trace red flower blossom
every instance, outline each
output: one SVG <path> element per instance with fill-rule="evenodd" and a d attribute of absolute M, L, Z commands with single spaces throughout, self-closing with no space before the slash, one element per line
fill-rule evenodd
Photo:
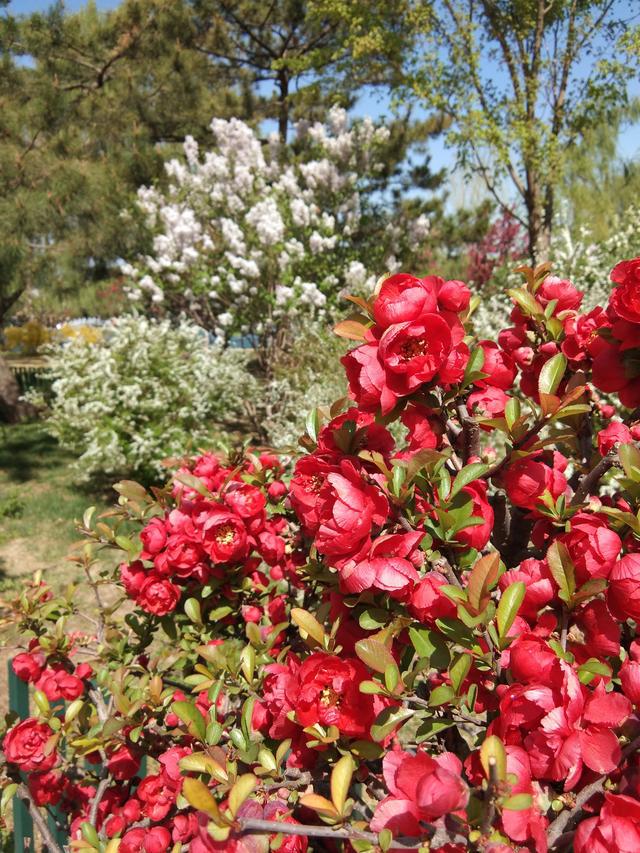
<path fill-rule="evenodd" d="M 610 853 L 615 850 L 619 853 L 636 853 L 640 848 L 640 802 L 632 797 L 624 795 L 616 795 L 606 792 L 604 805 L 596 816 L 582 821 L 578 826 L 573 839 L 573 853 Z"/>
<path fill-rule="evenodd" d="M 203 527 L 204 549 L 214 563 L 226 563 L 238 561 L 247 556 L 249 549 L 246 530 L 240 518 L 233 512 L 228 511 L 220 507 L 213 507 L 206 512 Z"/>
<path fill-rule="evenodd" d="M 311 655 L 304 661 L 298 672 L 298 686 L 294 704 L 297 720 L 302 726 L 307 727 L 318 723 L 323 727 L 336 726 L 341 734 L 368 739 L 370 727 L 375 718 L 374 707 L 374 697 L 360 693 L 359 688 L 360 683 L 369 677 L 366 669 L 359 659 L 340 657 L 320 652 Z"/>
<path fill-rule="evenodd" d="M 52 770 L 57 761 L 57 754 L 54 748 L 50 748 L 49 742 L 54 733 L 49 726 L 32 718 L 28 718 L 16 725 L 8 731 L 3 740 L 3 750 L 7 761 L 18 766 L 23 772 Z"/>
<path fill-rule="evenodd" d="M 387 827 L 395 834 L 416 837 L 422 834 L 421 821 L 430 822 L 442 816 L 465 808 L 468 797 L 467 787 L 462 778 L 462 764 L 456 756 L 448 752 L 432 757 L 421 751 L 414 755 L 399 751 L 388 752 L 383 761 L 383 772 L 386 785 L 391 794 L 378 804 L 370 826 L 376 833 Z"/>
<path fill-rule="evenodd" d="M 349 460 L 342 460 L 339 472 L 329 473 L 319 492 L 319 504 L 318 511 L 320 522 L 315 539 L 315 544 L 319 552 L 327 556 L 334 561 L 349 557 L 360 549 L 375 527 L 382 525 L 386 519 L 388 510 L 387 500 L 377 487 L 366 482 Z"/>

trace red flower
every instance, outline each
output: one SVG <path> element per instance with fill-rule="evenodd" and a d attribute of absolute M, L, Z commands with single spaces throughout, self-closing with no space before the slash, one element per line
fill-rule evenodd
<path fill-rule="evenodd" d="M 50 701 L 55 701 L 62 698 L 72 701 L 81 696 L 84 691 L 84 685 L 82 679 L 74 675 L 69 673 L 61 666 L 44 669 L 43 671 L 35 684 L 36 689 L 42 690 Z"/>
<path fill-rule="evenodd" d="M 54 733 L 49 726 L 32 718 L 28 718 L 16 725 L 8 731 L 3 740 L 3 750 L 7 761 L 18 766 L 23 772 L 52 770 L 57 760 L 57 754 L 54 748 L 48 748 L 48 744 Z"/>
<path fill-rule="evenodd" d="M 120 853 L 165 853 L 171 847 L 171 835 L 168 830 L 163 827 L 156 827 L 145 829 L 134 829 L 126 832 L 121 841 L 118 849 Z"/>
<path fill-rule="evenodd" d="M 484 355 L 484 360 L 481 372 L 488 375 L 483 379 L 477 380 L 474 384 L 481 389 L 490 386 L 506 391 L 512 388 L 517 371 L 512 358 L 494 342 L 487 340 L 482 340 L 477 343 L 482 348 Z"/>
<path fill-rule="evenodd" d="M 315 544 L 319 552 L 334 560 L 351 556 L 360 549 L 375 527 L 382 525 L 386 519 L 388 511 L 388 504 L 385 497 L 376 486 L 367 484 L 351 462 L 343 460 L 340 465 L 340 471 L 327 474 L 325 485 L 320 488 L 318 512 L 320 523 L 315 540 Z"/>
<path fill-rule="evenodd" d="M 564 320 L 564 326 L 565 338 L 561 345 L 562 351 L 568 359 L 578 362 L 595 357 L 606 345 L 604 338 L 599 334 L 600 330 L 612 326 L 603 308 L 596 307 L 586 315 L 571 315 Z"/>
<path fill-rule="evenodd" d="M 379 357 L 385 371 L 386 383 L 397 397 L 406 396 L 416 390 L 420 385 L 433 379 L 439 370 L 445 363 L 452 348 L 451 328 L 439 314 L 425 314 L 419 320 L 397 324 L 387 329 L 380 340 Z"/>
<path fill-rule="evenodd" d="M 606 792 L 604 805 L 596 816 L 582 821 L 578 826 L 573 839 L 573 853 L 610 853 L 615 850 L 619 853 L 636 853 L 640 848 L 640 802 L 635 798 L 624 795 L 616 795 Z"/>
<path fill-rule="evenodd" d="M 133 778 L 140 768 L 140 757 L 135 753 L 126 745 L 122 745 L 112 752 L 107 761 L 107 767 L 109 771 L 116 780 L 124 781 Z"/>
<path fill-rule="evenodd" d="M 419 578 L 414 563 L 422 563 L 415 550 L 423 537 L 420 531 L 409 534 L 391 534 L 379 536 L 368 549 L 366 556 L 359 555 L 340 566 L 340 586 L 346 593 L 360 592 L 372 588 L 386 592 L 395 598 L 404 598 Z"/>
<path fill-rule="evenodd" d="M 583 293 L 577 290 L 573 284 L 568 280 L 553 276 L 547 276 L 536 293 L 536 299 L 545 307 L 551 302 L 556 301 L 557 303 L 552 313 L 556 315 L 568 310 L 578 310 L 583 298 Z"/>
<path fill-rule="evenodd" d="M 465 808 L 468 797 L 468 789 L 462 778 L 462 764 L 456 756 L 448 752 L 432 757 L 421 751 L 414 755 L 399 751 L 388 752 L 383 761 L 383 772 L 386 785 L 391 794 L 378 804 L 370 825 L 373 831 L 378 832 L 387 827 L 395 834 L 416 837 L 422 835 L 421 821 L 430 822 L 440 817 Z"/>
<path fill-rule="evenodd" d="M 320 524 L 319 510 L 321 505 L 320 494 L 323 485 L 329 473 L 339 472 L 338 461 L 334 455 L 313 453 L 298 460 L 290 485 L 290 500 L 294 510 L 303 527 L 308 535 L 314 535 Z"/>
<path fill-rule="evenodd" d="M 456 605 L 445 595 L 440 591 L 440 587 L 448 583 L 447 579 L 438 572 L 432 571 L 423 576 L 413 589 L 408 602 L 408 611 L 419 621 L 428 625 L 434 625 L 436 619 L 456 616 Z"/>
<path fill-rule="evenodd" d="M 64 780 L 60 773 L 51 771 L 28 774 L 28 784 L 29 790 L 34 800 L 38 806 L 55 805 L 59 802 L 63 794 Z"/>
<path fill-rule="evenodd" d="M 640 662 L 628 658 L 624 662 L 619 671 L 619 675 L 623 691 L 626 697 L 636 706 L 640 705 Z"/>
<path fill-rule="evenodd" d="M 597 438 L 598 450 L 604 457 L 621 443 L 628 443 L 632 441 L 632 435 L 630 429 L 623 423 L 614 421 L 598 433 Z"/>
<path fill-rule="evenodd" d="M 467 399 L 467 408 L 470 415 L 477 415 L 483 418 L 493 418 L 503 416 L 505 408 L 510 398 L 503 390 L 497 387 L 489 386 L 482 389 L 472 392 Z"/>
<path fill-rule="evenodd" d="M 562 472 L 530 457 L 518 460 L 510 465 L 504 478 L 505 489 L 509 498 L 515 505 L 527 509 L 534 510 L 541 508 L 541 496 L 547 490 L 555 501 L 567 489 L 567 481 Z"/>
<path fill-rule="evenodd" d="M 622 543 L 619 536 L 609 528 L 606 521 L 600 517 L 592 515 L 586 512 L 580 512 L 573 517 L 570 523 L 571 527 L 570 532 L 559 537 L 559 541 L 566 545 L 576 570 L 576 579 L 579 586 L 592 578 L 604 578 L 608 577 L 619 554 L 622 547 Z"/>
<path fill-rule="evenodd" d="M 611 611 L 616 618 L 625 619 L 630 618 L 637 622 L 640 621 L 640 554 L 627 554 L 614 565 L 609 578 L 609 586 L 607 590 L 607 603 Z"/>
<path fill-rule="evenodd" d="M 466 284 L 461 281 L 455 280 L 451 280 L 445 281 L 437 277 L 428 277 L 422 281 L 427 282 L 433 281 L 436 283 L 438 308 L 443 311 L 447 311 L 458 313 L 464 311 L 469 307 L 471 296 L 471 292 Z"/>
<path fill-rule="evenodd" d="M 499 578 L 499 586 L 502 592 L 510 585 L 518 581 L 524 582 L 526 587 L 525 597 L 518 614 L 526 619 L 534 620 L 540 610 L 555 597 L 556 588 L 546 561 L 541 561 L 534 559 L 527 559 L 522 562 L 518 568 L 507 571 Z"/>
<path fill-rule="evenodd" d="M 397 396 L 387 387 L 384 369 L 378 357 L 378 344 L 365 344 L 353 349 L 340 359 L 345 368 L 348 381 L 350 394 L 360 408 L 367 411 L 374 411 L 381 407 L 384 414 L 390 412 L 397 402 Z"/>
<path fill-rule="evenodd" d="M 224 502 L 239 516 L 244 519 L 250 519 L 262 513 L 266 505 L 266 498 L 263 492 L 258 488 L 247 483 L 231 482 L 224 493 Z"/>
<path fill-rule="evenodd" d="M 220 507 L 213 507 L 206 513 L 203 527 L 204 549 L 214 563 L 226 563 L 238 561 L 247 556 L 249 548 L 245 526 L 237 515 Z"/>
<path fill-rule="evenodd" d="M 392 325 L 417 320 L 425 314 L 435 312 L 437 308 L 437 282 L 443 280 L 431 277 L 420 280 L 409 274 L 397 274 L 391 276 L 384 281 L 374 303 L 373 312 L 375 321 L 381 329 L 385 329 Z"/>
<path fill-rule="evenodd" d="M 472 506 L 471 517 L 483 519 L 483 523 L 472 526 L 464 527 L 455 533 L 456 541 L 470 548 L 474 548 L 479 551 L 488 543 L 494 524 L 494 512 L 487 499 L 487 485 L 485 481 L 477 480 L 464 487 L 459 494 L 469 496 Z"/>
<path fill-rule="evenodd" d="M 180 789 L 180 784 L 171 779 L 164 773 L 150 775 L 141 781 L 137 789 L 137 797 L 142 803 L 142 813 L 153 821 L 159 821 L 164 819 L 175 802 Z"/>
<path fill-rule="evenodd" d="M 155 517 L 140 531 L 140 538 L 142 542 L 145 554 L 145 558 L 158 554 L 165 546 L 167 538 L 167 532 L 165 518 Z"/>
<path fill-rule="evenodd" d="M 44 669 L 45 663 L 45 657 L 41 652 L 33 653 L 26 652 L 16 655 L 11 662 L 12 667 L 15 673 L 21 680 L 32 683 L 38 679 Z"/>
<path fill-rule="evenodd" d="M 610 278 L 617 285 L 610 296 L 610 306 L 618 316 L 632 323 L 640 323 L 640 257 L 618 263 L 611 273 Z"/>
<path fill-rule="evenodd" d="M 318 451 L 322 453 L 341 453 L 345 455 L 356 455 L 363 449 L 379 452 L 386 456 L 394 449 L 394 439 L 386 428 L 376 423 L 374 415 L 368 412 L 363 412 L 355 408 L 350 408 L 343 414 L 331 420 L 329 424 L 322 429 L 318 437 Z"/>
<path fill-rule="evenodd" d="M 581 777 L 583 765 L 599 774 L 611 773 L 618 765 L 622 754 L 618 740 L 612 729 L 621 725 L 631 712 L 632 708 L 628 699 L 620 693 L 606 693 L 602 681 L 586 699 L 576 674 L 568 665 L 560 661 L 564 674 L 564 681 L 561 693 L 562 701 L 541 719 L 539 728 L 525 739 L 525 747 L 529 753 L 532 769 L 536 778 L 548 778 L 554 781 L 565 780 L 565 791 L 575 787 Z"/>
<path fill-rule="evenodd" d="M 306 728 L 317 723 L 324 727 L 335 726 L 341 733 L 353 737 L 370 738 L 369 729 L 375 718 L 373 697 L 360 693 L 359 688 L 360 683 L 368 678 L 367 670 L 357 658 L 339 657 L 321 652 L 317 652 L 309 656 L 303 663 L 298 672 L 298 690 L 294 702 L 297 721 Z"/>
<path fill-rule="evenodd" d="M 440 446 L 444 432 L 444 428 L 438 416 L 433 411 L 422 406 L 413 404 L 407 407 L 402 413 L 400 419 L 408 431 L 409 450 L 413 451 L 423 449 L 435 449 Z"/>
<path fill-rule="evenodd" d="M 136 598 L 137 603 L 146 611 L 157 616 L 163 616 L 175 610 L 181 596 L 181 588 L 152 572 L 144 581 Z"/>

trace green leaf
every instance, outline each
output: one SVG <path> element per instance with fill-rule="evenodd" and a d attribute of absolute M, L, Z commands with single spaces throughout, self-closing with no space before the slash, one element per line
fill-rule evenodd
<path fill-rule="evenodd" d="M 460 692 L 461 686 L 469 672 L 471 667 L 471 656 L 466 653 L 461 653 L 455 657 L 449 669 L 449 675 L 451 682 L 456 694 Z"/>
<path fill-rule="evenodd" d="M 431 691 L 428 702 L 429 706 L 436 707 L 448 703 L 455 698 L 455 691 L 450 685 L 442 684 Z"/>
<path fill-rule="evenodd" d="M 519 399 L 515 397 L 510 398 L 505 407 L 505 419 L 510 431 L 513 427 L 513 426 L 521 416 L 521 407 Z"/>
<path fill-rule="evenodd" d="M 186 725 L 189 733 L 200 741 L 204 743 L 206 734 L 204 718 L 198 709 L 194 705 L 187 701 L 178 701 L 171 704 L 171 711 Z"/>
<path fill-rule="evenodd" d="M 567 365 L 567 359 L 562 353 L 558 353 L 546 361 L 541 370 L 538 381 L 538 390 L 540 394 L 554 394 L 559 386 L 565 373 Z"/>
<path fill-rule="evenodd" d="M 81 833 L 85 841 L 91 845 L 96 849 L 100 849 L 100 840 L 97 831 L 90 822 L 86 821 L 81 824 Z"/>
<path fill-rule="evenodd" d="M 308 413 L 306 420 L 306 432 L 314 442 L 316 442 L 322 421 L 320 410 L 316 408 Z"/>
<path fill-rule="evenodd" d="M 499 575 L 500 557 L 499 552 L 495 551 L 480 558 L 472 568 L 467 584 L 467 592 L 470 604 L 477 611 L 481 610 L 485 605 L 485 600 L 493 587 L 497 581 Z"/>
<path fill-rule="evenodd" d="M 206 498 L 211 497 L 211 494 L 203 482 L 197 477 L 184 471 L 183 473 L 175 474 L 174 479 L 182 484 L 187 486 Z"/>
<path fill-rule="evenodd" d="M 449 497 L 449 501 L 466 486 L 478 479 L 484 476 L 491 466 L 483 463 L 472 463 L 462 468 L 457 474 L 453 483 Z"/>
<path fill-rule="evenodd" d="M 532 804 L 532 794 L 520 793 L 509 797 L 502 801 L 501 805 L 503 809 L 506 809 L 516 811 L 524 810 L 530 808 Z"/>
<path fill-rule="evenodd" d="M 443 670 L 448 667 L 450 659 L 450 652 L 445 640 L 442 635 L 432 630 L 424 628 L 419 630 L 413 627 L 409 629 L 409 635 L 413 646 L 420 658 L 428 659 L 431 666 L 436 669 Z"/>
<path fill-rule="evenodd" d="M 322 646 L 325 638 L 325 633 L 323 628 L 313 615 L 301 608 L 292 608 L 290 615 L 291 621 L 319 644 Z"/>
<path fill-rule="evenodd" d="M 426 718 L 421 724 L 417 730 L 415 736 L 415 743 L 419 744 L 435 736 L 441 732 L 453 726 L 453 722 L 432 718 Z"/>
<path fill-rule="evenodd" d="M 385 739 L 390 733 L 415 714 L 415 710 L 408 708 L 387 707 L 378 715 L 375 722 L 371 727 L 371 737 L 375 742 L 379 742 Z"/>
<path fill-rule="evenodd" d="M 544 312 L 542 307 L 532 295 L 525 288 L 509 289 L 508 294 L 518 305 L 526 315 L 531 316 L 542 317 Z"/>
<path fill-rule="evenodd" d="M 590 658 L 578 667 L 578 676 L 581 683 L 587 685 L 598 675 L 607 677 L 611 676 L 612 672 L 611 668 L 605 663 L 595 658 Z"/>
<path fill-rule="evenodd" d="M 618 452 L 620 462 L 628 478 L 635 482 L 640 482 L 640 451 L 633 443 L 628 443 L 619 445 Z"/>
<path fill-rule="evenodd" d="M 575 571 L 568 550 L 564 544 L 556 540 L 550 547 L 547 552 L 547 560 L 551 573 L 559 588 L 559 597 L 564 601 L 568 603 L 575 592 Z"/>
<path fill-rule="evenodd" d="M 184 604 L 184 609 L 186 614 L 190 621 L 198 625 L 202 625 L 202 618 L 200 604 L 198 600 L 194 598 L 188 598 Z"/>
<path fill-rule="evenodd" d="M 397 666 L 396 662 L 388 646 L 379 640 L 369 639 L 359 640 L 355 645 L 355 650 L 358 657 L 371 669 L 376 672 L 384 674 L 388 665 Z"/>
<path fill-rule="evenodd" d="M 502 594 L 498 606 L 496 616 L 499 636 L 503 638 L 507 636 L 509 630 L 513 624 L 526 593 L 526 585 L 521 581 L 517 581 L 506 588 Z"/>
<path fill-rule="evenodd" d="M 233 817 L 235 817 L 240 807 L 246 800 L 259 784 L 257 777 L 252 774 L 244 774 L 237 779 L 230 791 L 228 802 L 228 807 Z"/>

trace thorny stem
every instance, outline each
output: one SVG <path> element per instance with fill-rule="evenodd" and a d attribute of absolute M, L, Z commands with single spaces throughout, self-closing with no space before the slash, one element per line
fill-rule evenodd
<path fill-rule="evenodd" d="M 563 606 L 562 618 L 561 633 L 560 641 L 561 645 L 563 651 L 566 651 L 568 630 L 569 614 L 567 608 Z"/>
<path fill-rule="evenodd" d="M 580 816 L 586 803 L 596 794 L 602 791 L 608 775 L 604 774 L 581 790 L 576 799 L 575 804 L 572 809 L 563 812 L 548 826 L 547 837 L 548 846 L 551 851 L 567 828 L 571 828 Z M 622 759 L 627 758 L 640 748 L 640 736 L 632 741 L 622 752 Z"/>
<path fill-rule="evenodd" d="M 378 836 L 373 833 L 342 828 L 336 828 L 311 825 L 292 824 L 276 821 L 245 818 L 239 818 L 236 822 L 242 834 L 260 833 L 267 834 L 277 834 L 319 838 L 361 840 L 368 841 L 378 845 Z M 393 843 L 394 849 L 418 850 L 424 847 L 424 842 L 418 843 L 410 839 L 404 840 L 400 838 L 394 838 Z"/>
<path fill-rule="evenodd" d="M 538 434 L 547 423 L 547 418 L 545 417 L 536 421 L 523 437 L 514 443 L 511 449 L 501 461 L 497 463 L 483 475 L 483 479 L 490 479 L 497 475 L 509 463 L 514 452 L 521 449 L 533 438 Z"/>
<path fill-rule="evenodd" d="M 63 849 L 56 841 L 48 827 L 42 813 L 35 803 L 26 785 L 20 784 L 17 791 L 17 796 L 21 799 L 27 802 L 28 808 L 31 816 L 46 846 L 51 853 L 64 853 Z"/>
<path fill-rule="evenodd" d="M 593 469 L 583 476 L 579 484 L 569 505 L 572 507 L 583 503 L 604 475 L 616 462 L 616 458 L 615 454 L 609 454 L 601 459 Z"/>
<path fill-rule="evenodd" d="M 468 414 L 465 403 L 460 403 L 457 407 L 457 412 L 462 426 L 464 445 L 463 451 L 465 464 L 467 463 L 470 457 L 476 457 L 480 455 L 480 428 L 477 422 Z"/>
<path fill-rule="evenodd" d="M 488 785 L 485 796 L 485 807 L 481 830 L 483 836 L 487 836 L 491 830 L 495 816 L 496 811 L 495 802 L 495 797 L 499 783 L 497 764 L 495 757 L 491 756 L 489 759 L 489 776 Z"/>
<path fill-rule="evenodd" d="M 96 790 L 96 792 L 92 801 L 89 816 L 89 822 L 95 829 L 99 806 L 111 782 L 110 776 L 108 776 L 101 780 Z"/>

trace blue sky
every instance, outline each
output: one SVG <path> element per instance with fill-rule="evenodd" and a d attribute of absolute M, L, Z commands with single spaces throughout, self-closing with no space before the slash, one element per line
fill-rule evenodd
<path fill-rule="evenodd" d="M 354 113 L 360 116 L 369 115 L 375 118 L 390 113 L 388 99 L 374 93 L 366 93 L 359 100 Z M 621 156 L 627 159 L 640 156 L 640 124 L 635 124 L 623 130 L 618 143 L 618 149 Z M 443 137 L 430 141 L 429 148 L 432 168 L 436 170 L 445 167 L 452 167 L 454 160 L 454 154 L 447 146 Z M 15 14 L 27 14 L 39 11 L 44 11 L 52 5 L 51 0 L 11 0 L 9 10 Z M 96 0 L 97 8 L 106 10 L 119 6 L 120 0 Z M 86 5 L 86 0 L 65 0 L 65 6 L 68 11 L 75 11 Z M 640 81 L 636 80 L 631 90 L 635 96 L 640 96 Z M 625 7 L 628 0 L 622 0 L 622 6 Z M 631 11 L 626 7 L 627 14 Z"/>

